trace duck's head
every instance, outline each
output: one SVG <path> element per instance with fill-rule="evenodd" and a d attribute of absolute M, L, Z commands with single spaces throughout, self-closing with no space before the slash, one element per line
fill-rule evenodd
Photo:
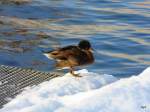
<path fill-rule="evenodd" d="M 88 40 L 81 40 L 78 45 L 79 48 L 83 50 L 86 50 L 93 51 L 90 43 Z"/>

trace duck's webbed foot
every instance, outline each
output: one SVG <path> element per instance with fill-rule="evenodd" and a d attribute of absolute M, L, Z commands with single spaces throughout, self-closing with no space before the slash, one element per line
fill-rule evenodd
<path fill-rule="evenodd" d="M 75 77 L 83 77 L 81 75 L 77 74 L 75 74 L 72 67 L 71 66 L 70 73 Z"/>

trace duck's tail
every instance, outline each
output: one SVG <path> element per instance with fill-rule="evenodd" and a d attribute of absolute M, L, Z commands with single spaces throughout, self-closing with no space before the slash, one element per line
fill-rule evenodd
<path fill-rule="evenodd" d="M 47 58 L 52 59 L 53 59 L 51 55 L 52 50 L 50 51 L 41 51 L 43 55 L 45 55 Z"/>
<path fill-rule="evenodd" d="M 44 54 L 47 58 L 51 59 L 54 59 L 51 55 L 50 53 L 43 53 L 43 56 Z"/>

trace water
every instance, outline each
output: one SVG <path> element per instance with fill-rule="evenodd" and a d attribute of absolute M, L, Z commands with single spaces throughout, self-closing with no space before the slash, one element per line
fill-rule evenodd
<path fill-rule="evenodd" d="M 90 40 L 95 51 L 94 55 L 96 59 L 94 64 L 86 67 L 90 71 L 100 73 L 110 74 L 114 75 L 118 77 L 126 77 L 140 73 L 144 69 L 150 65 L 150 2 L 147 0 L 93 0 L 78 0 L 74 1 L 70 0 L 34 0 L 30 3 L 17 5 L 12 3 L 1 3 L 0 6 L 0 64 L 13 66 L 17 66 L 25 68 L 30 68 L 39 70 L 44 71 L 50 71 L 54 70 L 53 65 L 54 61 L 47 59 L 43 54 L 42 56 L 42 51 L 49 50 L 59 46 L 64 46 L 72 44 L 76 44 L 82 39 L 86 39 Z"/>

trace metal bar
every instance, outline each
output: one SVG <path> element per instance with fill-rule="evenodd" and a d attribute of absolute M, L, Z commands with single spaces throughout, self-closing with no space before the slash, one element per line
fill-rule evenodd
<path fill-rule="evenodd" d="M 51 79 L 57 77 L 64 76 L 60 73 L 54 73 L 56 72 L 51 73 L 38 71 L 29 69 L 25 69 L 16 67 L 12 67 L 8 66 L 0 65 L 0 108 L 4 107 L 2 106 L 9 102 L 8 98 L 13 98 L 21 92 L 22 92 L 24 88 L 30 86 L 37 85 L 43 82 Z"/>

